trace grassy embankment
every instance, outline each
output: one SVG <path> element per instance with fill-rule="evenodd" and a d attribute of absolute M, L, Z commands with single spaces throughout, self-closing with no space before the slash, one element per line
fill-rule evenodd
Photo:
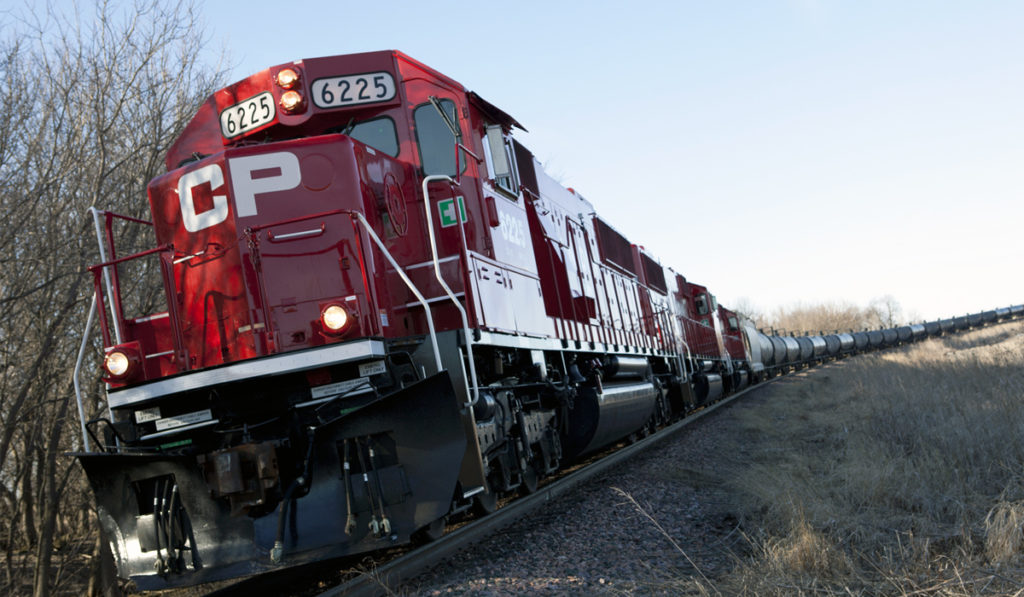
<path fill-rule="evenodd" d="M 675 586 L 680 592 L 714 595 L 1024 595 L 1024 323 L 1012 323 L 847 360 L 809 372 L 801 378 L 768 387 L 766 398 L 736 409 L 738 432 L 729 434 L 714 473 L 732 497 L 751 551 L 738 556 L 733 572 L 715 579 L 689 577 Z"/>

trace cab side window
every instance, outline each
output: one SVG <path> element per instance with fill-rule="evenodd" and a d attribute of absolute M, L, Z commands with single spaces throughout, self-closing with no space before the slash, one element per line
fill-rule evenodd
<path fill-rule="evenodd" d="M 504 136 L 501 127 L 496 125 L 491 125 L 486 127 L 485 157 L 487 162 L 489 173 L 496 188 L 514 198 L 518 196 L 519 188 L 514 153 L 510 145 Z"/>
<path fill-rule="evenodd" d="M 417 139 L 424 175 L 444 175 L 453 176 L 457 174 L 455 157 L 456 137 L 444 119 L 432 103 L 419 105 L 413 112 Z M 438 102 L 448 118 L 460 133 L 455 104 L 452 100 L 442 99 Z M 460 150 L 459 168 L 465 169 L 465 157 Z"/>
<path fill-rule="evenodd" d="M 698 315 L 705 315 L 709 313 L 706 295 L 702 294 L 696 298 L 695 303 Z"/>

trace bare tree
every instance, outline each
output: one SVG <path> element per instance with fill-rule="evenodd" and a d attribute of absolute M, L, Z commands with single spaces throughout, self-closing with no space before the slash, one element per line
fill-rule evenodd
<path fill-rule="evenodd" d="M 869 316 L 872 321 L 873 327 L 878 327 L 891 328 L 902 324 L 904 320 L 902 308 L 899 302 L 890 293 L 886 295 L 872 299 L 869 304 L 868 309 Z"/>
<path fill-rule="evenodd" d="M 867 310 L 850 303 L 838 302 L 827 302 L 813 305 L 798 304 L 793 306 L 776 308 L 766 319 L 766 327 L 771 327 L 777 330 L 801 334 L 807 332 L 812 333 L 855 330 L 860 330 L 873 325 Z"/>
<path fill-rule="evenodd" d="M 751 321 L 757 326 L 763 326 L 765 318 L 762 313 L 753 303 L 748 297 L 740 297 L 728 307 L 744 318 Z"/>
<path fill-rule="evenodd" d="M 162 172 L 162 159 L 169 145 L 201 100 L 220 84 L 221 75 L 202 64 L 204 37 L 192 3 L 140 0 L 130 5 L 104 1 L 84 14 L 62 15 L 47 7 L 6 15 L 16 26 L 0 28 L 0 228 L 6 232 L 0 238 L 0 523 L 0 543 L 6 556 L 6 593 L 47 595 L 69 576 L 65 568 L 96 548 L 96 525 L 91 510 L 91 496 L 79 468 L 66 453 L 81 448 L 74 405 L 72 372 L 92 289 L 87 266 L 99 261 L 88 208 L 95 206 L 136 216 L 147 212 L 145 189 L 148 180 Z M 105 410 L 97 368 L 89 369 L 89 415 Z M 94 347 L 93 363 L 98 362 L 98 347 Z"/>

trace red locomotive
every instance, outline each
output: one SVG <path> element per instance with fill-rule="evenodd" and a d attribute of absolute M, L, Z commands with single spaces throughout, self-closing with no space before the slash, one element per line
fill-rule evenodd
<path fill-rule="evenodd" d="M 106 355 L 109 418 L 88 423 L 102 446 L 79 456 L 96 494 L 101 519 L 122 575 L 145 589 L 196 583 L 375 549 L 442 531 L 445 518 L 471 508 L 488 512 L 501 494 L 535 489 L 538 479 L 577 457 L 654 426 L 759 377 L 764 365 L 750 357 L 751 330 L 701 286 L 687 281 L 608 225 L 581 195 L 556 183 L 510 134 L 519 124 L 509 115 L 444 75 L 396 51 L 303 60 L 272 67 L 215 93 L 205 102 L 166 156 L 167 173 L 148 185 L 155 247 L 126 257 L 114 254 L 113 214 L 104 214 L 103 262 L 93 268 Z M 167 305 L 157 313 L 125 313 L 118 270 L 147 259 L 159 266 Z"/>

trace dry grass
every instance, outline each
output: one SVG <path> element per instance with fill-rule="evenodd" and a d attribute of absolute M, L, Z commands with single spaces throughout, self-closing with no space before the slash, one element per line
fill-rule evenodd
<path fill-rule="evenodd" d="M 940 338 L 885 353 L 863 356 L 811 371 L 798 379 L 784 380 L 762 391 L 767 397 L 736 408 L 738 430 L 724 440 L 725 461 L 718 469 L 733 496 L 751 547 L 730 574 L 714 580 L 712 593 L 759 595 L 1024 595 L 1024 323 L 1010 323 L 952 338 Z"/>

